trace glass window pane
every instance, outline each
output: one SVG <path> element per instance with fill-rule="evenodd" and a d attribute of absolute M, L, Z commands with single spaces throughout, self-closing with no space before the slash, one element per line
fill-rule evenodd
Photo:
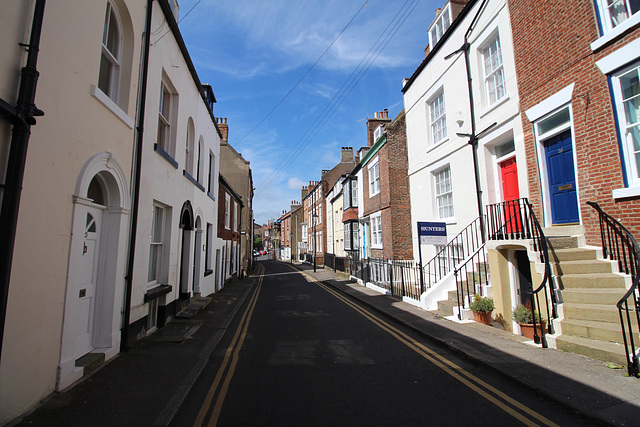
<path fill-rule="evenodd" d="M 552 116 L 541 121 L 538 125 L 538 133 L 543 134 L 548 132 L 570 121 L 570 116 L 569 109 L 565 108 Z"/>

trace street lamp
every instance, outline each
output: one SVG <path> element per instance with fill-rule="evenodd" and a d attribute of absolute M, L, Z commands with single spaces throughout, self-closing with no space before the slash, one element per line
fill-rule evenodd
<path fill-rule="evenodd" d="M 313 262 L 314 272 L 316 272 L 316 248 L 317 244 L 316 227 L 316 219 L 319 216 L 315 213 L 312 214 L 313 222 L 314 233 L 313 246 Z"/>
<path fill-rule="evenodd" d="M 293 231 L 291 231 L 290 234 L 290 239 L 289 243 L 290 251 L 290 261 L 291 265 L 293 262 Z"/>

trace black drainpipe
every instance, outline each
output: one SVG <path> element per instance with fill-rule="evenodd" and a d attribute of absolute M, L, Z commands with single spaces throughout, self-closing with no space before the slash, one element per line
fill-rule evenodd
<path fill-rule="evenodd" d="M 146 20 L 145 25 L 142 58 L 141 83 L 139 95 L 135 141 L 135 161 L 134 168 L 132 172 L 133 184 L 133 194 L 129 245 L 127 269 L 127 273 L 125 277 L 125 293 L 124 316 L 121 332 L 121 340 L 120 347 L 121 351 L 128 351 L 130 313 L 135 253 L 140 193 L 141 170 L 143 146 L 143 136 L 146 102 L 147 81 L 150 43 L 150 33 L 152 13 L 152 6 L 153 0 L 147 0 Z"/>
<path fill-rule="evenodd" d="M 478 144 L 479 138 L 483 136 L 498 124 L 494 123 L 478 134 L 476 134 L 475 107 L 473 92 L 469 53 L 470 45 L 468 38 L 473 30 L 475 25 L 485 6 L 487 0 L 483 0 L 478 10 L 465 34 L 463 46 L 454 52 L 446 56 L 445 59 L 448 59 L 461 52 L 464 52 L 464 56 L 466 69 L 471 121 L 471 134 L 456 133 L 458 136 L 470 138 L 468 142 L 472 147 L 478 210 L 482 240 L 483 244 L 486 239 L 486 226 L 483 214 L 482 191 L 480 180 L 480 175 L 478 163 Z"/>
<path fill-rule="evenodd" d="M 35 96 L 39 73 L 36 68 L 45 4 L 45 0 L 37 0 L 34 12 L 29 45 L 23 47 L 27 48 L 28 53 L 26 66 L 22 68 L 20 84 L 16 107 L 14 108 L 4 100 L 0 100 L 0 112 L 13 124 L 5 181 L 3 185 L 2 203 L 0 211 L 0 355 L 1 353 L 8 299 L 12 261 L 24 173 L 31 126 L 36 124 L 35 117 L 45 114 L 35 106 Z"/>

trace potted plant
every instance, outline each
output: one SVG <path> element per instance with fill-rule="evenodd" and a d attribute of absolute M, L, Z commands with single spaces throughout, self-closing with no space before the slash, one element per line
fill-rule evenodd
<path fill-rule="evenodd" d="M 475 321 L 487 325 L 491 325 L 491 313 L 494 309 L 494 299 L 487 297 L 482 297 L 477 293 L 476 293 L 473 300 L 470 304 L 470 308 L 473 312 Z"/>
<path fill-rule="evenodd" d="M 542 336 L 543 332 L 543 327 L 542 320 L 537 312 L 531 310 L 531 308 L 525 305 L 519 304 L 514 310 L 512 316 L 513 320 L 519 324 L 523 335 L 524 336 L 530 339 L 534 339 L 534 316 L 535 318 L 535 324 L 539 329 L 539 336 Z"/>

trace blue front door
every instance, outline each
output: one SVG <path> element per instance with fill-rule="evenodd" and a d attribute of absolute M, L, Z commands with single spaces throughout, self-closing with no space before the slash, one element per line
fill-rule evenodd
<path fill-rule="evenodd" d="M 552 224 L 560 224 L 575 223 L 579 222 L 579 216 L 576 187 L 571 132 L 568 130 L 545 141 L 544 140 L 545 153 L 548 175 L 552 220 Z"/>

